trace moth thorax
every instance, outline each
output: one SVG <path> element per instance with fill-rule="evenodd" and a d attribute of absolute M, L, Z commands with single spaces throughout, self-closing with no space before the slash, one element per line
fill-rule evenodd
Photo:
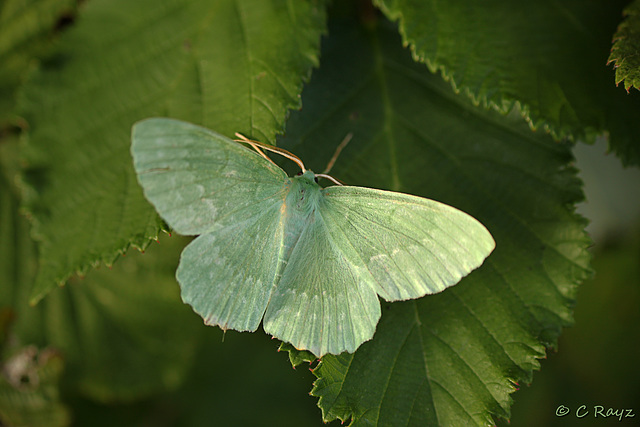
<path fill-rule="evenodd" d="M 315 175 L 310 171 L 306 171 L 303 175 L 297 176 L 292 178 L 292 184 L 290 192 L 287 198 L 287 205 L 296 211 L 300 214 L 309 214 L 317 207 L 319 199 L 321 196 L 321 188 L 315 181 Z"/>

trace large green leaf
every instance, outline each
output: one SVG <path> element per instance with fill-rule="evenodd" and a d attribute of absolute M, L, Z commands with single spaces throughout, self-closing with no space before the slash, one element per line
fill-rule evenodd
<path fill-rule="evenodd" d="M 18 139 L 14 134 L 0 135 L 0 348 L 0 425 L 23 426 L 46 426 L 59 427 L 68 425 L 70 421 L 69 411 L 62 402 L 60 396 L 60 381 L 63 370 L 64 361 L 54 349 L 43 346 L 39 349 L 31 343 L 23 344 L 15 333 L 14 326 L 17 318 L 16 303 L 19 298 L 20 288 L 26 288 L 33 278 L 35 246 L 28 237 L 28 224 L 26 219 L 18 214 L 19 194 L 16 177 L 19 171 L 18 154 Z"/>
<path fill-rule="evenodd" d="M 239 333 L 232 330 L 226 331 L 201 325 L 205 333 L 199 343 L 196 360 L 186 381 L 179 389 L 169 393 L 164 393 L 151 399 L 123 404 L 98 404 L 82 399 L 77 399 L 69 403 L 73 411 L 74 425 L 97 427 L 201 427 L 224 426 L 321 426 L 320 411 L 316 405 L 316 399 L 308 394 L 313 375 L 305 368 L 293 370 L 283 355 L 277 352 L 278 342 L 270 339 L 266 334 Z"/>
<path fill-rule="evenodd" d="M 73 390 L 102 401 L 132 399 L 172 389 L 180 385 L 190 368 L 202 330 L 202 321 L 181 302 L 174 274 L 179 254 L 187 240 L 182 238 L 164 238 L 150 249 L 151 255 L 132 250 L 114 268 L 91 271 L 85 278 L 73 278 L 67 287 L 55 289 L 47 299 L 34 308 L 27 303 L 36 265 L 36 246 L 30 238 L 27 219 L 18 214 L 19 194 L 16 177 L 18 161 L 17 139 L 7 137 L 0 140 L 0 284 L 0 313 L 10 313 L 13 320 L 6 331 L 13 346 L 27 349 L 31 346 L 57 351 L 57 357 L 44 359 L 42 365 L 52 366 L 50 381 L 56 382 L 63 362 L 56 359 L 61 355 L 65 366 L 65 382 Z M 27 406 L 31 391 L 38 397 L 39 390 L 12 391 L 5 386 L 7 399 L 14 395 L 23 396 Z"/>
<path fill-rule="evenodd" d="M 102 401 L 133 399 L 178 387 L 188 371 L 201 333 L 201 321 L 179 300 L 179 290 L 173 276 L 176 267 L 178 254 L 186 242 L 180 238 L 164 238 L 158 247 L 150 248 L 151 256 L 132 250 L 111 269 L 92 270 L 83 278 L 72 278 L 66 287 L 56 289 L 36 307 L 29 307 L 25 297 L 16 307 L 18 317 L 14 331 L 23 343 L 51 346 L 59 350 L 66 360 L 68 381 L 83 394 Z"/>
<path fill-rule="evenodd" d="M 29 142 L 26 152 L 29 169 L 27 179 L 33 188 L 27 201 L 34 220 L 34 234 L 40 241 L 40 268 L 32 296 L 35 302 L 76 271 L 82 271 L 100 262 L 110 263 L 131 244 L 141 248 L 157 235 L 160 224 L 155 213 L 143 197 L 135 178 L 129 153 L 131 125 L 139 119 L 154 115 L 167 115 L 206 125 L 228 135 L 237 130 L 271 142 L 281 128 L 288 110 L 298 106 L 302 82 L 316 63 L 320 36 L 324 27 L 324 12 L 321 1 L 247 0 L 189 1 L 185 0 L 155 1 L 95 0 L 87 3 L 75 27 L 62 37 L 60 54 L 32 78 L 25 89 L 21 105 L 30 127 Z"/>
<path fill-rule="evenodd" d="M 21 290 L 28 289 L 33 280 L 36 267 L 35 257 L 36 253 L 35 246 L 29 237 L 29 225 L 25 217 L 19 214 L 20 190 L 17 179 L 19 172 L 19 160 L 18 139 L 16 135 L 8 134 L 0 137 L 0 285 L 0 308 L 8 309 L 12 314 L 20 298 Z"/>
<path fill-rule="evenodd" d="M 496 249 L 483 265 L 454 287 L 436 295 L 401 303 L 383 304 L 383 315 L 373 340 L 362 345 L 355 354 L 325 355 L 314 372 L 318 377 L 312 394 L 318 396 L 325 420 L 353 418 L 353 425 L 491 425 L 496 417 L 508 418 L 514 382 L 529 382 L 547 346 L 553 346 L 562 327 L 572 323 L 571 310 L 577 284 L 588 275 L 588 239 L 584 232 L 585 221 L 573 213 L 573 204 L 582 198 L 580 183 L 576 177 L 569 144 L 554 142 L 548 135 L 532 133 L 523 122 L 474 108 L 422 65 L 414 63 L 409 52 L 402 49 L 394 28 L 384 22 L 369 21 L 366 29 L 347 22 L 330 26 L 330 37 L 323 42 L 322 65 L 303 94 L 304 110 L 290 119 L 282 146 L 298 154 L 311 169 L 321 170 L 339 141 L 350 131 L 353 139 L 342 153 L 332 174 L 350 184 L 372 186 L 417 194 L 450 204 L 472 215 L 488 227 L 496 242 Z M 306 358 L 293 355 L 296 363 Z"/>
<path fill-rule="evenodd" d="M 575 313 L 576 324 L 564 332 L 558 343 L 560 351 L 544 361 L 542 371 L 538 373 L 531 387 L 525 387 L 516 395 L 512 413 L 511 425 L 521 427 L 571 427 L 629 425 L 638 424 L 638 386 L 640 379 L 638 360 L 640 353 L 640 285 L 640 216 L 633 225 L 626 225 L 624 234 L 609 234 L 605 240 L 596 240 L 593 250 L 593 267 L 596 272 L 593 278 L 581 285 Z M 604 417 L 610 407 L 624 410 L 621 415 L 610 415 L 606 421 Z M 561 405 L 570 410 L 565 417 L 558 417 L 555 410 Z M 617 187 L 604 184 L 608 191 L 615 192 L 621 187 L 625 187 L 624 181 L 617 181 Z M 597 187 L 590 189 L 588 181 L 584 192 L 589 196 L 590 191 L 597 191 Z M 592 224 L 604 218 L 596 214 L 591 218 Z M 597 406 L 605 407 L 600 415 Z M 508 427 L 506 422 L 498 425 Z"/>
<path fill-rule="evenodd" d="M 616 85 L 624 81 L 624 86 L 627 91 L 632 87 L 640 89 L 640 0 L 636 0 L 624 10 L 625 18 L 623 22 L 619 25 L 614 37 L 614 41 L 608 61 L 615 64 L 616 72 L 615 79 Z"/>
<path fill-rule="evenodd" d="M 44 53 L 51 44 L 50 31 L 58 21 L 60 17 L 73 11 L 76 1 L 72 0 L 5 0 L 0 3 L 0 127 L 15 114 L 15 97 L 18 86 L 23 80 L 33 58 Z"/>
<path fill-rule="evenodd" d="M 640 164 L 640 133 L 634 124 L 640 111 L 640 94 L 627 95 L 625 91 L 612 85 L 612 70 L 606 64 L 614 31 L 619 21 L 625 0 L 586 2 L 582 0 L 521 2 L 502 0 L 485 1 L 480 4 L 471 0 L 447 2 L 404 0 L 375 0 L 376 4 L 393 20 L 398 20 L 404 42 L 409 44 L 416 58 L 427 63 L 432 71 L 441 70 L 457 89 L 469 94 L 477 102 L 493 105 L 504 111 L 509 111 L 516 101 L 533 127 L 543 126 L 557 136 L 592 139 L 597 134 L 608 132 L 611 146 L 626 164 Z"/>

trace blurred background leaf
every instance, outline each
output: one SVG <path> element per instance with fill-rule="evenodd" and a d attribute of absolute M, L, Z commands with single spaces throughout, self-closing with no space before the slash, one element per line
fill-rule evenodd
<path fill-rule="evenodd" d="M 181 303 L 173 275 L 179 254 L 187 239 L 180 238 L 164 238 L 152 257 L 132 250 L 111 269 L 103 268 L 89 272 L 85 278 L 72 278 L 66 286 L 53 290 L 49 298 L 34 307 L 29 306 L 25 297 L 17 307 L 17 320 L 13 330 L 26 343 L 53 346 L 64 354 L 67 365 L 67 380 L 89 397 L 103 401 L 135 399 L 176 387 L 181 383 L 195 356 L 200 323 L 188 307 Z"/>
<path fill-rule="evenodd" d="M 0 135 L 0 424 L 11 426 L 43 426 L 59 427 L 69 425 L 70 415 L 61 398 L 59 384 L 64 367 L 64 361 L 54 349 L 22 344 L 14 332 L 19 287 L 27 289 L 34 275 L 35 260 L 34 258 L 35 246 L 28 236 L 28 224 L 25 218 L 18 214 L 19 198 L 19 189 L 16 184 L 16 178 L 19 170 L 18 163 L 18 140 L 15 134 Z"/>
<path fill-rule="evenodd" d="M 18 159 L 17 140 L 6 138 L 0 144 L 2 175 L 2 225 L 0 236 L 0 253 L 4 265 L 1 269 L 3 284 L 0 296 L 0 308 L 10 311 L 12 319 L 7 333 L 10 338 L 7 349 L 34 346 L 38 348 L 54 348 L 65 359 L 65 381 L 89 396 L 101 400 L 122 400 L 140 397 L 175 387 L 181 382 L 194 356 L 200 323 L 187 307 L 180 303 L 178 290 L 173 277 L 178 255 L 187 240 L 174 238 L 162 247 L 162 251 L 156 257 L 147 257 L 135 251 L 111 270 L 92 271 L 85 279 L 75 279 L 67 287 L 55 289 L 50 297 L 34 308 L 27 303 L 36 263 L 36 248 L 28 233 L 29 229 L 26 219 L 18 213 L 19 200 L 16 181 Z"/>
<path fill-rule="evenodd" d="M 17 118 L 15 107 L 17 90 L 24 81 L 28 71 L 33 62 L 34 58 L 43 56 L 51 50 L 55 32 L 70 22 L 75 17 L 76 0 L 5 0 L 0 3 L 0 65 L 0 120 L 0 129 Z"/>
<path fill-rule="evenodd" d="M 578 210 L 591 220 L 587 229 L 594 239 L 593 254 L 594 277 L 580 286 L 575 309 L 575 325 L 565 330 L 559 340 L 558 351 L 550 353 L 548 360 L 542 361 L 542 370 L 534 375 L 532 384 L 515 393 L 510 426 L 581 426 L 636 425 L 639 416 L 640 372 L 637 363 L 640 357 L 640 331 L 637 326 L 640 321 L 640 169 L 623 169 L 619 159 L 607 153 L 605 141 L 599 141 L 594 146 L 578 145 L 575 150 L 580 175 L 585 184 L 586 202 L 579 205 Z M 595 405 L 618 409 L 632 409 L 636 418 L 595 418 Z M 555 412 L 560 404 L 571 409 L 565 417 L 556 417 Z M 576 410 L 582 405 L 587 406 L 579 412 L 589 414 L 582 418 L 576 417 Z"/>
<path fill-rule="evenodd" d="M 70 419 L 70 412 L 60 399 L 59 383 L 64 363 L 61 357 L 54 351 L 47 349 L 40 351 L 34 346 L 27 346 L 2 362 L 2 374 L 0 378 L 0 424 L 9 426 L 60 427 L 69 425 Z"/>
<path fill-rule="evenodd" d="M 640 165 L 639 128 L 634 125 L 640 105 L 640 94 L 627 95 L 624 90 L 613 85 L 613 69 L 604 66 L 610 53 L 612 38 L 627 0 L 585 2 L 581 0 L 522 2 L 499 0 L 484 1 L 481 7 L 473 0 L 438 3 L 403 0 L 375 0 L 391 20 L 398 20 L 404 42 L 410 45 L 416 59 L 426 62 L 432 71 L 440 70 L 445 78 L 456 88 L 481 103 L 493 105 L 505 113 L 517 103 L 524 115 L 534 128 L 542 126 L 558 137 L 566 136 L 591 141 L 604 132 L 608 133 L 610 146 L 622 159 L 625 164 Z"/>
<path fill-rule="evenodd" d="M 614 41 L 608 61 L 614 64 L 616 70 L 615 77 L 616 85 L 624 81 L 624 87 L 628 92 L 632 86 L 640 90 L 640 56 L 638 52 L 640 49 L 640 0 L 634 0 L 624 11 L 625 18 L 623 22 L 619 25 L 614 37 Z"/>

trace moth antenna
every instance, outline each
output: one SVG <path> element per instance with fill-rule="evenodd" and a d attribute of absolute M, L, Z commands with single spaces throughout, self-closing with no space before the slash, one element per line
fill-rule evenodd
<path fill-rule="evenodd" d="M 250 140 L 243 135 L 239 133 L 235 132 L 235 136 L 241 139 L 235 141 L 239 142 L 243 142 L 248 144 L 259 154 L 270 162 L 275 165 L 275 162 L 266 155 L 258 146 L 254 141 Z"/>
<path fill-rule="evenodd" d="M 341 152 L 351 140 L 353 136 L 353 132 L 349 132 L 344 138 L 338 146 L 335 151 L 333 155 L 322 174 L 328 174 L 334 165 L 338 157 Z"/>
<path fill-rule="evenodd" d="M 284 149 L 266 144 L 246 138 L 242 134 L 236 133 L 235 135 L 241 140 L 235 140 L 238 142 L 242 142 L 246 143 L 250 145 L 271 162 L 275 164 L 274 162 L 258 149 L 258 147 L 268 151 L 270 151 L 280 155 L 293 161 L 300 167 L 303 173 L 306 172 L 306 168 L 303 163 L 301 159 L 296 156 L 288 151 Z"/>
<path fill-rule="evenodd" d="M 337 179 L 329 175 L 322 173 L 321 174 L 317 174 L 314 176 L 327 179 L 340 186 L 344 186 L 344 183 L 343 183 Z"/>

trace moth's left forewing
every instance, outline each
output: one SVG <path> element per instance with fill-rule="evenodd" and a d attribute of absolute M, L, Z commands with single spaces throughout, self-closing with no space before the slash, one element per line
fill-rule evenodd
<path fill-rule="evenodd" d="M 282 203 L 275 200 L 255 206 L 260 211 L 242 218 L 237 218 L 236 222 L 201 235 L 191 242 L 182 253 L 176 276 L 181 287 L 181 295 L 184 302 L 188 304 L 210 325 L 217 325 L 225 329 L 233 329 L 239 331 L 255 331 L 259 325 L 267 306 L 280 263 L 284 231 L 280 207 Z"/>
<path fill-rule="evenodd" d="M 480 266 L 496 245 L 485 227 L 471 216 L 450 206 L 431 200 L 401 193 L 352 186 L 336 186 L 323 189 L 324 201 L 323 215 L 332 239 L 341 241 L 343 246 L 350 249 L 344 252 L 354 264 L 364 266 L 370 274 L 372 288 L 387 301 L 411 299 L 438 292 L 459 282 L 461 278 Z"/>
<path fill-rule="evenodd" d="M 239 144 L 210 130 L 190 123 L 168 118 L 148 118 L 133 125 L 131 151 L 138 180 L 146 197 L 165 221 L 177 232 L 184 235 L 196 235 L 205 233 L 215 228 L 232 224 L 238 219 L 259 213 L 262 201 L 272 199 L 277 200 L 283 198 L 286 191 L 287 176 L 283 170 Z"/>

